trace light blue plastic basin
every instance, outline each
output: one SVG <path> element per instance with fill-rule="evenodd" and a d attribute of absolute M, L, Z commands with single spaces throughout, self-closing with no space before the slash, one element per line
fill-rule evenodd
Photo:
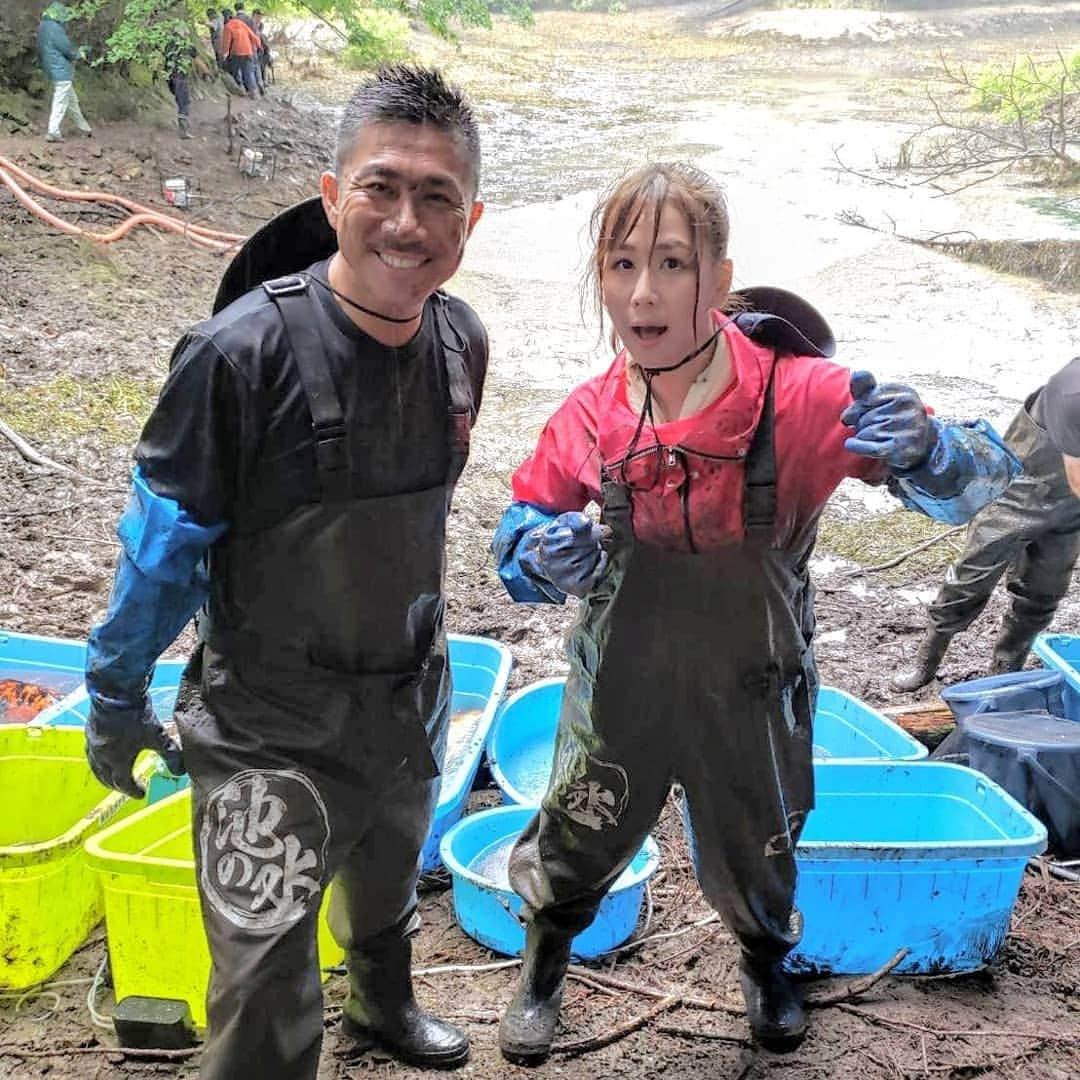
<path fill-rule="evenodd" d="M 1066 634 L 1044 634 L 1038 636 L 1033 645 L 1033 651 L 1046 667 L 1059 672 L 1064 676 L 1063 696 L 1064 714 L 1065 718 L 1075 721 L 1080 721 L 1080 635 Z"/>
<path fill-rule="evenodd" d="M 40 723 L 42 718 L 62 710 L 67 700 L 81 689 L 85 664 L 86 646 L 84 642 L 21 633 L 0 629 L 0 679 L 10 679 L 41 687 L 57 700 L 31 719 L 30 723 Z M 5 718 L 0 714 L 0 724 Z"/>
<path fill-rule="evenodd" d="M 503 793 L 504 802 L 538 806 L 550 776 L 559 713 L 565 678 L 549 678 L 529 685 L 509 697 L 498 714 L 489 738 L 487 752 L 492 775 Z M 883 715 L 840 689 L 821 687 L 814 722 L 814 760 L 838 759 L 877 760 L 925 760 L 928 749 Z"/>
<path fill-rule="evenodd" d="M 804 937 L 787 962 L 797 971 L 827 974 L 859 974 L 876 970 L 903 948 L 911 950 L 896 970 L 901 973 L 961 972 L 981 967 L 992 958 L 1005 938 L 1027 860 L 1045 849 L 1047 834 L 1043 825 L 1000 787 L 973 769 L 939 762 L 889 763 L 836 763 L 815 766 L 817 807 L 808 818 L 797 852 L 799 876 L 795 903 L 804 918 Z"/>
<path fill-rule="evenodd" d="M 526 932 L 518 920 L 523 901 L 510 888 L 505 870 L 510 848 L 535 812 L 531 807 L 505 806 L 472 813 L 456 823 L 441 840 L 442 859 L 452 877 L 455 916 L 464 931 L 484 946 L 506 955 L 522 955 Z M 656 872 L 660 859 L 658 847 L 650 837 L 607 893 L 592 924 L 573 939 L 572 952 L 582 959 L 594 958 L 627 941 L 636 926 L 647 881 Z"/>

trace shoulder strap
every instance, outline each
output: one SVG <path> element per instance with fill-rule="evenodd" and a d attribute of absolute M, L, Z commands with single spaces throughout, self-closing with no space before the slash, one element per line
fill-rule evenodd
<path fill-rule="evenodd" d="M 315 442 L 316 463 L 323 499 L 330 501 L 344 500 L 349 494 L 348 451 L 343 409 L 326 360 L 326 348 L 319 327 L 320 319 L 312 316 L 307 275 L 295 274 L 265 282 L 262 287 L 278 309 L 310 409 Z"/>
<path fill-rule="evenodd" d="M 469 454 L 471 429 L 476 417 L 469 360 L 471 359 L 470 340 L 457 329 L 450 317 L 448 296 L 440 290 L 434 294 L 434 300 L 437 336 L 446 368 L 450 403 L 448 428 L 449 450 L 448 482 L 453 483 L 463 470 Z"/>
<path fill-rule="evenodd" d="M 746 458 L 744 488 L 744 530 L 747 537 L 770 543 L 774 537 L 777 505 L 776 480 L 775 433 L 773 394 L 774 379 L 777 362 L 775 356 L 765 391 L 762 412 Z"/>

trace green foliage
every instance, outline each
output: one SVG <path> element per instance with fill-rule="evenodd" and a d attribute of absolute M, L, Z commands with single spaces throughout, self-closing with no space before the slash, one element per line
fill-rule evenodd
<path fill-rule="evenodd" d="M 348 66 L 355 69 L 369 69 L 377 67 L 381 64 L 401 60 L 406 57 L 409 32 L 409 22 L 400 12 L 367 9 L 356 12 L 348 29 L 349 45 L 344 49 L 343 58 Z"/>
<path fill-rule="evenodd" d="M 1012 123 L 1035 120 L 1044 115 L 1046 109 L 1070 95 L 1080 93 L 1080 52 L 1067 59 L 1063 55 L 1052 61 L 1038 62 L 1031 56 L 1016 60 L 1009 68 L 998 66 L 988 67 L 974 79 L 971 106 L 977 110 L 992 113 L 1003 122 Z"/>

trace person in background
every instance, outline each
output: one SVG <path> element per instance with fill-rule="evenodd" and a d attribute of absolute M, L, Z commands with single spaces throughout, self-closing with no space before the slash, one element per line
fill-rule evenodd
<path fill-rule="evenodd" d="M 234 15 L 225 22 L 222 40 L 223 55 L 236 82 L 252 98 L 263 91 L 259 81 L 256 60 L 261 44 L 261 40 L 254 30 L 240 17 Z"/>
<path fill-rule="evenodd" d="M 1072 360 L 1049 380 L 1044 391 L 1044 419 L 1048 436 L 1058 452 L 1062 454 L 1066 474 L 1071 490 L 1080 498 L 1080 356 Z"/>
<path fill-rule="evenodd" d="M 254 56 L 254 66 L 257 83 L 260 94 L 265 94 L 265 83 L 262 73 L 261 57 L 265 47 L 265 43 L 262 38 L 261 31 L 257 25 L 254 17 L 246 12 L 244 0 L 237 0 L 235 8 L 235 17 L 240 20 L 256 35 L 259 43 Z"/>
<path fill-rule="evenodd" d="M 73 82 L 75 61 L 86 58 L 86 47 L 76 48 L 70 40 L 63 26 L 73 17 L 71 8 L 61 2 L 54 2 L 43 12 L 37 34 L 37 44 L 40 63 L 46 75 L 53 83 L 53 94 L 45 141 L 57 142 L 62 140 L 61 125 L 65 115 L 69 112 L 77 130 L 86 137 L 92 137 L 92 128 L 82 113 Z"/>
<path fill-rule="evenodd" d="M 223 16 L 217 9 L 207 8 L 207 25 L 209 30 L 211 47 L 218 65 L 221 66 L 222 60 L 222 53 L 221 44 L 224 22 Z"/>
<path fill-rule="evenodd" d="M 591 923 L 609 887 L 638 852 L 676 781 L 682 784 L 688 843 L 700 887 L 741 947 L 740 978 L 752 1035 L 761 1046 L 783 1052 L 799 1045 L 808 1026 L 798 989 L 784 970 L 784 958 L 800 940 L 803 920 L 794 905 L 797 843 L 814 799 L 812 724 L 819 681 L 813 652 L 814 606 L 809 566 L 821 513 L 832 491 L 847 476 L 890 487 L 905 505 L 937 520 L 965 521 L 1005 488 L 1020 466 L 987 423 L 947 424 L 929 415 L 915 390 L 828 362 L 835 346 L 826 322 L 806 302 L 780 289 L 748 289 L 732 296 L 726 198 L 716 181 L 688 164 L 650 164 L 623 177 L 594 211 L 591 277 L 618 350 L 608 370 L 575 389 L 542 429 L 536 451 L 512 475 L 512 498 L 492 541 L 500 575 L 513 600 L 561 604 L 569 593 L 583 599 L 566 644 L 569 664 L 548 791 L 509 856 L 509 881 L 524 901 L 526 945 L 518 988 L 500 1024 L 500 1049 L 510 1062 L 536 1065 L 551 1050 L 574 936 Z M 600 524 L 584 511 L 591 502 L 601 507 Z"/>
<path fill-rule="evenodd" d="M 273 65 L 271 52 L 265 30 L 265 21 L 264 14 L 260 9 L 255 9 L 252 14 L 252 19 L 254 27 L 262 42 L 262 46 L 258 57 L 259 71 L 262 84 L 264 88 L 268 85 L 267 76 L 268 70 L 272 70 Z"/>
<path fill-rule="evenodd" d="M 972 518 L 961 557 L 947 570 L 944 582 L 928 613 L 929 625 L 911 663 L 895 675 L 890 684 L 898 692 L 912 692 L 933 681 L 953 635 L 966 630 L 983 610 L 1004 574 L 1010 604 L 992 651 L 990 674 L 1003 674 L 1022 670 L 1036 636 L 1049 626 L 1068 588 L 1080 550 L 1080 504 L 1069 484 L 1063 455 L 1048 434 L 1045 415 L 1050 385 L 1032 392 L 1005 432 L 1005 442 L 1022 461 L 1023 471 L 1000 497 Z M 1074 447 L 1080 454 L 1080 439 Z"/>
<path fill-rule="evenodd" d="M 169 89 L 173 96 L 177 106 L 177 121 L 179 137 L 183 139 L 189 139 L 193 137 L 190 131 L 190 94 L 189 77 L 193 71 L 203 75 L 209 74 L 195 47 L 185 35 L 177 33 L 169 42 L 163 51 L 163 62 Z"/>
<path fill-rule="evenodd" d="M 382 69 L 359 87 L 343 110 L 332 171 L 322 173 L 320 200 L 308 199 L 263 227 L 237 257 L 243 281 L 177 343 L 166 382 L 136 446 L 131 498 L 118 526 L 121 550 L 107 612 L 88 642 L 86 750 L 99 780 L 136 798 L 144 794 L 131 769 L 144 747 L 161 752 L 170 769 L 190 772 L 197 886 L 212 960 L 200 1080 L 316 1080 L 324 1023 L 317 936 L 321 908 L 347 959 L 350 991 L 342 1006 L 342 1030 L 363 1048 L 374 1044 L 414 1066 L 452 1068 L 468 1059 L 466 1033 L 426 1011 L 413 994 L 411 963 L 421 851 L 431 826 L 445 753 L 452 689 L 445 619 L 446 524 L 482 395 L 489 347 L 483 325 L 468 305 L 440 290 L 461 264 L 469 234 L 481 216 L 479 133 L 468 101 L 434 70 L 401 66 Z M 147 690 L 156 661 L 197 611 L 198 642 L 183 675 L 174 713 L 183 751 L 156 717 Z"/>

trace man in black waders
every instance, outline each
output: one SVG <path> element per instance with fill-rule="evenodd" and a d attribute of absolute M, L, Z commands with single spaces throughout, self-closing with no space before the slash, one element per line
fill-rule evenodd
<path fill-rule="evenodd" d="M 967 629 L 983 611 L 1000 579 L 1005 575 L 1010 604 L 993 647 L 989 673 L 997 675 L 1022 670 L 1036 636 L 1048 627 L 1068 589 L 1080 551 L 1080 502 L 1070 488 L 1065 460 L 1047 430 L 1045 412 L 1060 406 L 1061 394 L 1048 406 L 1048 396 L 1056 397 L 1049 384 L 1030 395 L 1007 429 L 1004 441 L 1022 461 L 1023 470 L 1001 497 L 978 513 L 970 524 L 962 556 L 949 568 L 939 593 L 929 608 L 929 624 L 910 664 L 895 674 L 890 686 L 901 693 L 917 690 L 933 681 L 953 636 Z"/>
<path fill-rule="evenodd" d="M 436 290 L 455 272 L 479 214 L 479 139 L 470 106 L 436 71 L 400 66 L 383 69 L 355 92 L 340 121 L 335 172 L 322 175 L 321 197 L 288 210 L 249 240 L 222 282 L 214 317 L 190 330 L 175 351 L 168 380 L 137 445 L 132 497 L 118 527 L 122 550 L 107 616 L 91 635 L 87 675 L 93 706 L 87 726 L 87 754 L 99 780 L 138 797 L 131 765 L 149 747 L 191 776 L 198 885 L 212 959 L 202 1080 L 314 1080 L 324 1027 L 315 924 L 327 888 L 330 927 L 347 954 L 351 990 L 342 1015 L 344 1032 L 415 1065 L 451 1067 L 466 1061 L 470 1044 L 463 1032 L 425 1012 L 414 999 L 409 971 L 420 851 L 429 829 L 445 747 L 451 691 L 444 620 L 445 526 L 453 488 L 465 462 L 488 359 L 486 332 L 468 305 Z M 199 607 L 197 645 L 184 674 L 175 711 L 184 757 L 152 713 L 145 690 L 155 662 Z"/>

